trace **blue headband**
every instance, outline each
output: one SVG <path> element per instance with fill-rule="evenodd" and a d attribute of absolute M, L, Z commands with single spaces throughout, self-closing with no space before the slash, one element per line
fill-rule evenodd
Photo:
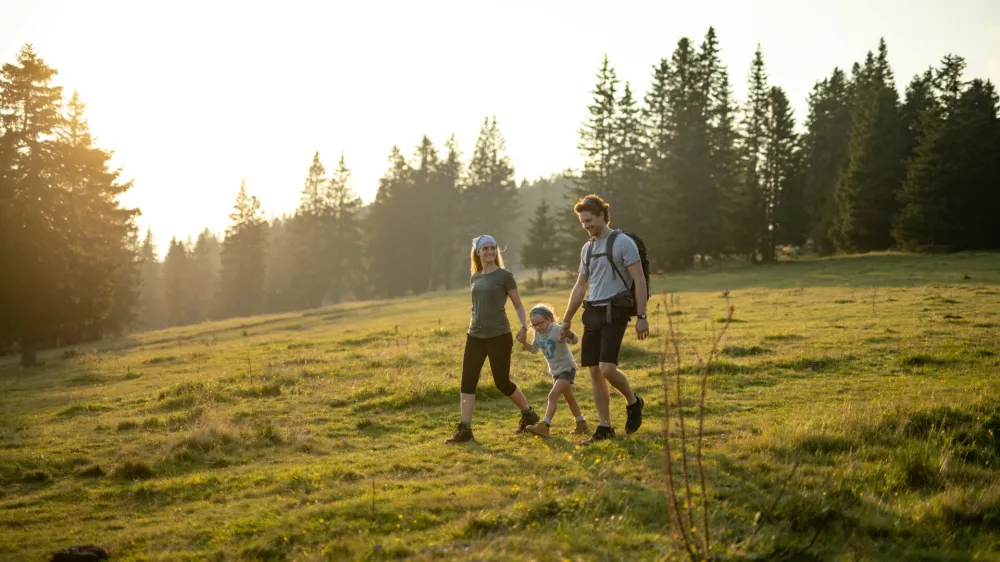
<path fill-rule="evenodd" d="M 482 235 L 477 237 L 473 241 L 473 246 L 476 253 L 478 253 L 482 246 L 487 243 L 493 243 L 494 246 L 497 246 L 497 242 L 492 236 L 488 235 Z"/>
<path fill-rule="evenodd" d="M 553 319 L 554 317 L 551 311 L 544 307 L 536 307 L 532 308 L 529 314 L 529 317 L 535 315 L 539 315 L 549 319 Z"/>

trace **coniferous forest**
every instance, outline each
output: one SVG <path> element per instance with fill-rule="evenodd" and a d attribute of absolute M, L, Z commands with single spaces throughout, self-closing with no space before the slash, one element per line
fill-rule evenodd
<path fill-rule="evenodd" d="M 28 45 L 0 72 L 0 354 L 18 352 L 25 364 L 35 363 L 37 350 L 121 335 L 130 331 L 310 308 L 351 299 L 390 298 L 467 285 L 469 241 L 485 231 L 503 241 L 508 266 L 540 281 L 545 271 L 574 270 L 585 235 L 570 209 L 571 200 L 596 192 L 612 203 L 612 225 L 642 234 L 654 271 L 669 272 L 730 260 L 769 264 L 789 250 L 820 255 L 882 251 L 950 252 L 1000 248 L 1000 122 L 995 84 L 965 75 L 963 58 L 948 53 L 898 91 L 884 40 L 850 68 L 817 69 L 806 115 L 796 115 L 784 90 L 769 80 L 766 55 L 760 48 L 744 68 L 728 69 L 720 62 L 721 42 L 712 28 L 701 39 L 680 38 L 672 54 L 652 63 L 644 96 L 617 78 L 612 60 L 599 60 L 590 104 L 580 108 L 579 150 L 586 157 L 583 167 L 518 185 L 497 115 L 484 118 L 475 146 L 464 152 L 453 137 L 438 145 L 425 136 L 411 148 L 392 147 L 373 202 L 362 204 L 344 156 L 303 155 L 301 195 L 296 211 L 272 219 L 250 185 L 218 186 L 233 191 L 233 207 L 224 234 L 205 230 L 194 240 L 159 240 L 154 231 L 138 232 L 135 219 L 142 210 L 124 208 L 118 198 L 134 185 L 110 165 L 111 147 L 98 147 L 89 132 L 84 93 L 67 93 L 52 84 L 57 71 Z M 747 99 L 736 100 L 731 89 L 734 79 L 747 80 Z"/>

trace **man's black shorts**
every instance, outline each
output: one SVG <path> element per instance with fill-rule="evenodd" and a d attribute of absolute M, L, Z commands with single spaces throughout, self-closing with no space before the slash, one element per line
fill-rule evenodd
<path fill-rule="evenodd" d="M 596 366 L 600 363 L 607 363 L 618 364 L 618 358 L 622 341 L 630 320 L 629 311 L 621 307 L 612 307 L 611 323 L 607 318 L 607 308 L 603 306 L 593 306 L 585 302 L 583 312 L 582 320 L 584 327 L 581 346 L 581 363 L 583 367 Z"/>

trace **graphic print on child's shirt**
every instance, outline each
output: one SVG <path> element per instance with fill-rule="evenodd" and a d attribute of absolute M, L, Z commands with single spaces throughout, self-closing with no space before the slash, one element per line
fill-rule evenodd
<path fill-rule="evenodd" d="M 549 366 L 550 373 L 555 374 L 569 371 L 577 367 L 569 345 L 578 343 L 579 339 L 575 334 L 568 340 L 561 340 L 561 326 L 553 322 L 545 333 L 536 332 L 531 349 L 533 353 L 541 350 Z"/>

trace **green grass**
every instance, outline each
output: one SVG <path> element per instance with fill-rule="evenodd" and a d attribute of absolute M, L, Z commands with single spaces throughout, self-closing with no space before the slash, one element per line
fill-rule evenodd
<path fill-rule="evenodd" d="M 133 335 L 123 340 L 42 353 L 43 365 L 27 371 L 6 357 L 0 365 L 0 559 L 47 560 L 59 547 L 92 543 L 109 547 L 117 560 L 522 560 L 685 559 L 683 548 L 669 530 L 660 426 L 664 403 L 657 352 L 666 329 L 666 312 L 658 298 L 651 304 L 652 337 L 640 343 L 630 330 L 623 347 L 624 369 L 647 402 L 645 426 L 636 435 L 580 449 L 569 435 L 573 420 L 561 403 L 549 441 L 513 435 L 518 413 L 495 388 L 485 368 L 474 423 L 477 443 L 445 446 L 457 420 L 463 336 L 468 319 L 467 290 L 392 301 L 355 303 L 305 312 L 234 320 Z M 708 381 L 704 462 L 709 488 L 712 542 L 720 558 L 872 560 L 995 559 L 1000 553 L 1000 384 L 1000 254 L 941 256 L 878 255 L 795 262 L 768 267 L 728 266 L 654 279 L 654 291 L 676 291 L 682 313 L 672 317 L 688 360 L 681 369 L 689 424 L 697 410 L 695 348 L 703 355 L 731 303 L 740 322 L 732 324 Z M 514 350 L 513 377 L 540 410 L 551 383 L 540 357 Z M 525 291 L 524 301 L 564 303 L 568 290 Z M 596 422 L 588 377 L 576 386 L 587 419 Z M 624 427 L 624 401 L 614 395 L 611 415 L 619 433 Z M 762 513 L 762 530 L 750 541 L 756 513 Z"/>

